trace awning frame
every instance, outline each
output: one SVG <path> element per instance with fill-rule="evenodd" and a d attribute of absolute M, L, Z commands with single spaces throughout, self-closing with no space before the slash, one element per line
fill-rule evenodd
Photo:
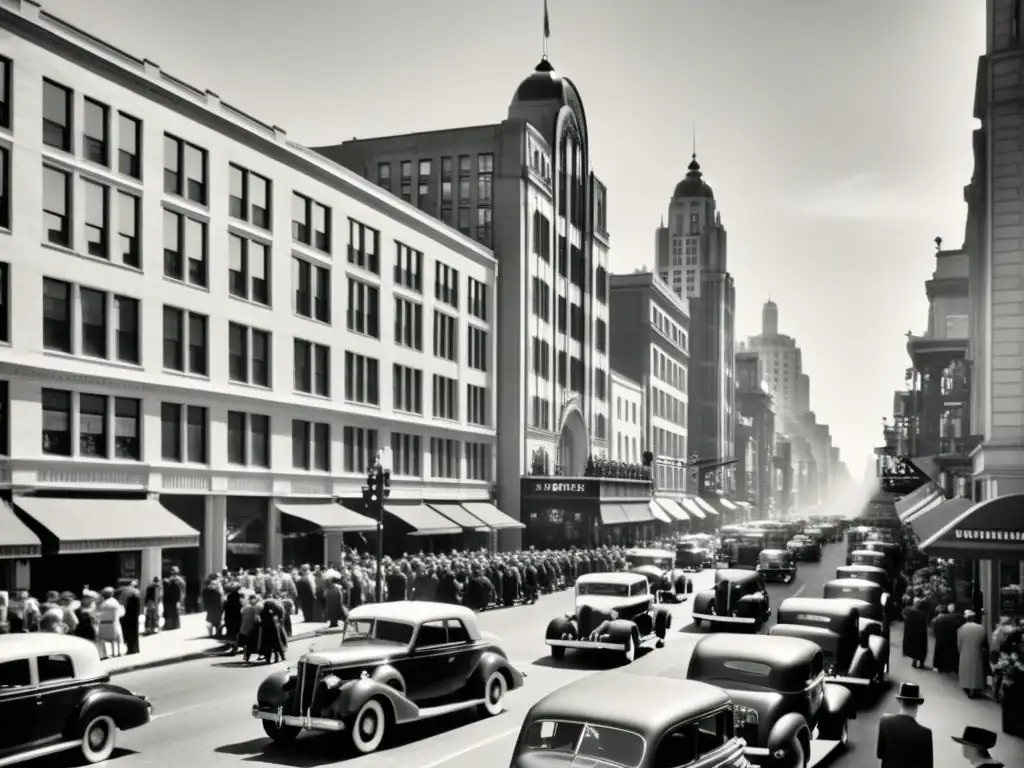
<path fill-rule="evenodd" d="M 694 496 L 693 499 L 706 513 L 715 515 L 716 516 L 720 516 L 719 511 L 708 501 L 700 496 Z"/>
<path fill-rule="evenodd" d="M 274 499 L 274 505 L 282 513 L 314 525 L 326 534 L 376 532 L 378 525 L 377 521 L 344 505 L 331 501 L 327 501 L 312 503 L 290 503 L 286 500 Z M 328 515 L 351 516 L 352 524 L 324 525 L 315 513 L 306 515 L 299 511 L 308 510 L 326 511 Z"/>

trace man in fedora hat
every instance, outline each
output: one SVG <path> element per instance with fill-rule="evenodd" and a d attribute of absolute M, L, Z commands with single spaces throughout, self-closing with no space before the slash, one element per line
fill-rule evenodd
<path fill-rule="evenodd" d="M 952 737 L 953 741 L 962 745 L 964 757 L 976 768 L 1003 768 L 1003 764 L 991 758 L 989 751 L 995 746 L 997 739 L 997 733 L 985 729 L 973 726 L 966 726 L 963 733 L 962 737 Z"/>
<path fill-rule="evenodd" d="M 918 708 L 923 702 L 918 684 L 902 683 L 896 698 L 900 706 L 900 713 L 884 715 L 879 722 L 877 742 L 877 756 L 881 761 L 881 768 L 933 768 L 933 750 L 931 730 L 919 724 L 916 719 Z"/>

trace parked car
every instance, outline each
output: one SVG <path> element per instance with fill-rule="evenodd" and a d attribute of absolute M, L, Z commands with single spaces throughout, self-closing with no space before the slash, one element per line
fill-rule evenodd
<path fill-rule="evenodd" d="M 637 674 L 610 673 L 589 676 L 556 690 L 533 705 L 525 717 L 510 763 L 510 768 L 549 768 L 553 766 L 615 766 L 623 768 L 660 768 L 698 764 L 703 768 L 748 768 L 743 742 L 735 736 L 733 708 L 728 695 L 719 688 L 693 681 Z M 636 700 L 639 706 L 623 706 L 622 701 Z"/>
<path fill-rule="evenodd" d="M 750 530 L 738 535 L 726 548 L 723 553 L 722 559 L 730 569 L 741 568 L 755 569 L 759 559 L 760 552 L 770 548 L 766 542 L 768 537 L 765 532 L 760 530 Z"/>
<path fill-rule="evenodd" d="M 760 551 L 756 569 L 766 581 L 779 581 L 788 584 L 794 580 L 798 571 L 798 567 L 794 553 L 787 549 L 772 549 Z"/>
<path fill-rule="evenodd" d="M 855 564 L 844 566 L 840 566 L 836 568 L 836 578 L 843 579 L 851 578 L 854 579 L 861 579 L 874 582 L 887 591 L 891 588 L 891 578 L 888 572 L 883 568 L 874 565 L 868 564 L 855 563 Z"/>
<path fill-rule="evenodd" d="M 575 612 L 552 619 L 547 628 L 545 638 L 551 649 L 552 659 L 559 660 L 564 657 L 566 649 L 596 650 L 613 652 L 621 655 L 627 664 L 634 660 L 638 648 L 644 643 L 654 640 L 658 648 L 662 648 L 671 624 L 672 614 L 665 608 L 656 605 L 647 579 L 644 575 L 629 572 L 584 574 L 575 581 Z"/>
<path fill-rule="evenodd" d="M 877 633 L 889 641 L 890 636 L 890 597 L 883 587 L 873 582 L 858 578 L 842 578 L 828 581 L 824 586 L 823 597 L 827 599 L 853 599 L 863 601 L 868 607 L 861 610 L 860 615 L 862 622 L 869 621 L 875 623 Z"/>
<path fill-rule="evenodd" d="M 829 540 L 827 535 L 821 527 L 814 525 L 809 525 L 803 529 L 803 535 L 807 536 L 815 541 L 820 545 L 825 545 Z"/>
<path fill-rule="evenodd" d="M 774 636 L 798 637 L 813 641 L 821 648 L 825 661 L 825 670 L 828 680 L 850 687 L 863 687 L 883 684 L 887 674 L 890 650 L 888 641 L 869 629 L 873 623 L 870 619 L 862 627 L 861 610 L 871 610 L 869 605 L 859 600 L 796 597 L 783 600 L 777 609 L 776 623 L 768 633 Z"/>
<path fill-rule="evenodd" d="M 822 545 L 817 541 L 811 537 L 804 534 L 797 534 L 787 542 L 786 548 L 793 553 L 797 560 L 815 562 L 820 562 L 822 553 Z"/>
<path fill-rule="evenodd" d="M 701 638 L 694 647 L 686 673 L 688 678 L 723 688 L 733 701 L 738 736 L 746 741 L 746 756 L 760 768 L 803 768 L 809 759 L 812 735 L 817 728 L 819 738 L 838 742 L 844 747 L 848 741 L 848 720 L 856 718 L 856 704 L 849 690 L 827 682 L 823 654 L 818 645 L 802 638 L 775 636 L 754 637 L 737 635 L 719 635 Z"/>
<path fill-rule="evenodd" d="M 676 548 L 675 567 L 688 572 L 692 571 L 697 572 L 714 567 L 718 548 L 715 542 L 711 537 L 702 535 L 685 537 L 677 543 Z"/>
<path fill-rule="evenodd" d="M 374 753 L 391 727 L 475 707 L 485 717 L 502 713 L 507 692 L 521 688 L 524 676 L 512 666 L 497 640 L 480 633 L 474 612 L 462 606 L 430 602 L 401 601 L 359 606 L 349 613 L 338 646 L 303 655 L 295 666 L 271 673 L 259 687 L 251 715 L 261 720 L 265 731 L 275 742 L 289 743 L 304 731 L 346 732 L 357 753 Z"/>
<path fill-rule="evenodd" d="M 862 542 L 861 547 L 861 551 L 869 551 L 882 553 L 887 561 L 885 566 L 894 576 L 899 572 L 903 557 L 903 549 L 902 544 L 889 540 L 883 540 L 873 537 Z"/>
<path fill-rule="evenodd" d="M 862 566 L 869 566 L 881 569 L 888 573 L 890 570 L 885 553 L 880 551 L 859 549 L 848 553 L 847 564 L 849 566 L 859 565 Z"/>
<path fill-rule="evenodd" d="M 687 595 L 693 593 L 693 583 L 684 569 L 676 568 L 676 555 L 667 550 L 643 548 L 626 549 L 625 556 L 630 566 L 630 572 L 641 574 L 647 578 L 650 590 L 655 596 L 657 602 L 681 603 L 686 601 Z"/>
<path fill-rule="evenodd" d="M 50 633 L 0 635 L 0 767 L 75 749 L 90 764 L 106 761 L 115 750 L 118 732 L 137 728 L 150 722 L 153 708 L 145 696 L 111 683 L 109 674 L 102 664 L 95 644 L 79 637 Z"/>
<path fill-rule="evenodd" d="M 770 604 L 764 578 L 760 572 L 734 569 L 719 569 L 715 575 L 714 588 L 696 593 L 694 597 L 692 618 L 697 628 L 708 622 L 715 631 L 751 631 L 758 634 L 771 615 Z"/>

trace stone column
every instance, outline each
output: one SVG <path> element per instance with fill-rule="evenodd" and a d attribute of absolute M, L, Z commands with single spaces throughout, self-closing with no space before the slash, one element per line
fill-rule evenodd
<path fill-rule="evenodd" d="M 267 502 L 265 560 L 265 565 L 275 567 L 283 563 L 283 541 L 282 537 L 280 511 L 274 502 L 274 498 L 267 498 Z"/>
<path fill-rule="evenodd" d="M 223 495 L 210 495 L 205 497 L 204 524 L 202 543 L 202 579 L 211 574 L 219 573 L 226 565 L 227 523 L 227 497 Z"/>
<path fill-rule="evenodd" d="M 141 550 L 141 560 L 139 574 L 139 583 L 143 588 L 148 584 L 152 583 L 156 578 L 162 578 L 163 574 L 162 559 L 162 548 L 158 547 L 153 547 Z"/>

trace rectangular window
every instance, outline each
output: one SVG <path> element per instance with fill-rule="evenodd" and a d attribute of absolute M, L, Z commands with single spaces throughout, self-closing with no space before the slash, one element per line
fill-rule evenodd
<path fill-rule="evenodd" d="M 256 467 L 271 468 L 271 424 L 269 416 L 260 414 L 249 414 L 250 449 L 249 458 L 249 465 Z"/>
<path fill-rule="evenodd" d="M 270 260 L 271 253 L 268 245 L 251 239 L 247 239 L 232 233 L 229 236 L 229 291 L 231 295 L 267 306 L 271 305 L 269 277 L 271 268 Z"/>
<path fill-rule="evenodd" d="M 380 274 L 379 252 L 380 236 L 379 231 L 350 218 L 349 223 L 349 242 L 347 251 L 349 263 L 378 275 Z"/>
<path fill-rule="evenodd" d="M 73 98 L 71 90 L 48 80 L 43 80 L 43 115 L 42 119 L 43 143 L 48 146 L 67 152 L 72 152 L 72 130 Z"/>
<path fill-rule="evenodd" d="M 467 363 L 469 367 L 477 370 L 484 371 L 488 371 L 488 355 L 487 332 L 475 327 L 470 327 L 467 338 L 468 342 L 467 347 Z"/>
<path fill-rule="evenodd" d="M 183 405 L 171 403 L 161 403 L 161 460 L 172 462 L 180 462 L 184 459 L 183 442 Z"/>
<path fill-rule="evenodd" d="M 164 369 L 190 373 L 206 377 L 208 373 L 208 320 L 206 316 L 165 305 L 163 309 L 163 365 Z"/>
<path fill-rule="evenodd" d="M 127 192 L 118 191 L 118 247 L 121 260 L 124 265 L 138 269 L 142 267 L 140 236 L 141 225 L 140 212 L 141 208 L 139 198 Z"/>
<path fill-rule="evenodd" d="M 331 283 L 331 274 L 328 268 L 313 265 L 304 259 L 293 257 L 292 279 L 293 283 L 293 311 L 299 315 L 329 324 L 331 320 L 330 305 Z"/>
<path fill-rule="evenodd" d="M 468 278 L 467 284 L 468 304 L 467 309 L 471 315 L 485 322 L 488 320 L 487 286 L 483 283 L 472 278 Z"/>
<path fill-rule="evenodd" d="M 72 288 L 70 283 L 49 278 L 43 278 L 43 343 L 44 349 L 71 354 L 72 350 Z"/>
<path fill-rule="evenodd" d="M 380 162 L 377 166 L 377 182 L 380 187 L 390 190 L 391 184 L 391 164 L 387 162 Z"/>
<path fill-rule="evenodd" d="M 379 321 L 379 291 L 376 287 L 348 278 L 348 298 L 346 313 L 346 327 L 350 331 L 375 338 L 380 338 Z"/>
<path fill-rule="evenodd" d="M 138 461 L 142 461 L 141 424 L 141 401 L 134 398 L 114 397 L 114 457 L 118 459 Z"/>
<path fill-rule="evenodd" d="M 0 455 L 10 456 L 10 402 L 9 383 L 6 381 L 0 381 Z"/>
<path fill-rule="evenodd" d="M 431 477 L 445 479 L 459 479 L 459 442 L 456 440 L 440 438 L 431 438 Z"/>
<path fill-rule="evenodd" d="M 141 126 L 141 121 L 120 111 L 118 123 L 118 171 L 122 174 L 137 179 L 141 179 L 141 167 L 140 163 L 142 139 Z"/>
<path fill-rule="evenodd" d="M 187 315 L 187 364 L 189 373 L 204 376 L 208 375 L 208 316 L 190 312 Z"/>
<path fill-rule="evenodd" d="M 43 389 L 41 393 L 42 407 L 42 453 L 46 455 L 65 456 L 72 456 L 72 393 L 65 390 Z"/>
<path fill-rule="evenodd" d="M 177 138 L 169 134 L 165 134 L 164 143 L 164 192 L 170 194 L 177 195 L 203 206 L 207 205 L 207 154 L 206 150 Z"/>
<path fill-rule="evenodd" d="M 235 411 L 228 411 L 227 418 L 227 457 L 228 463 L 243 466 L 247 465 L 248 453 L 247 428 L 247 413 Z"/>
<path fill-rule="evenodd" d="M 407 246 L 396 240 L 396 255 L 394 271 L 394 281 L 397 285 L 418 293 L 422 293 L 423 253 Z"/>
<path fill-rule="evenodd" d="M 435 418 L 453 421 L 459 421 L 458 404 L 458 380 L 435 374 L 432 381 L 433 407 L 432 414 Z"/>
<path fill-rule="evenodd" d="M 331 372 L 330 367 L 330 347 L 301 339 L 295 339 L 293 345 L 294 367 L 294 377 L 293 386 L 296 391 L 326 397 L 330 397 Z"/>
<path fill-rule="evenodd" d="M 82 155 L 85 160 L 105 166 L 109 166 L 109 119 L 110 111 L 108 106 L 92 99 L 85 97 L 83 109 L 84 123 L 82 134 Z"/>
<path fill-rule="evenodd" d="M 271 359 L 270 355 L 271 339 L 270 332 L 257 329 L 236 323 L 229 323 L 229 379 L 234 382 L 247 383 L 261 387 L 269 387 L 271 375 Z"/>
<path fill-rule="evenodd" d="M 396 297 L 395 302 L 394 337 L 395 343 L 419 351 L 423 351 L 422 324 L 422 306 L 415 302 L 402 298 Z"/>
<path fill-rule="evenodd" d="M 466 480 L 487 481 L 491 479 L 491 446 L 487 444 L 466 442 L 465 447 L 466 471 Z"/>
<path fill-rule="evenodd" d="M 107 294 L 103 292 L 80 287 L 79 296 L 81 322 L 80 335 L 82 355 L 91 357 L 102 358 L 108 358 L 107 333 Z"/>
<path fill-rule="evenodd" d="M 43 216 L 46 241 L 52 244 L 65 247 L 72 247 L 71 229 L 71 182 L 69 174 L 44 165 L 43 172 Z"/>
<path fill-rule="evenodd" d="M 393 457 L 392 473 L 398 476 L 411 477 L 422 477 L 421 466 L 422 453 L 420 436 L 393 432 L 391 436 L 391 445 Z"/>
<path fill-rule="evenodd" d="M 330 472 L 330 425 L 323 423 L 317 423 L 298 420 L 292 420 L 292 442 L 293 468 L 307 471 L 311 470 L 325 472 Z"/>
<path fill-rule="evenodd" d="M 109 192 L 107 187 L 87 180 L 83 180 L 85 204 L 85 231 L 87 252 L 93 256 L 109 259 L 109 212 L 108 208 Z"/>
<path fill-rule="evenodd" d="M 134 364 L 140 364 L 140 319 L 139 300 L 122 296 L 114 296 L 114 315 L 115 323 L 114 336 L 116 356 L 119 361 Z"/>
<path fill-rule="evenodd" d="M 166 277 L 191 283 L 200 287 L 206 287 L 208 280 L 207 255 L 207 227 L 205 223 L 164 208 L 163 216 L 164 226 L 164 273 Z"/>
<path fill-rule="evenodd" d="M 229 164 L 229 216 L 245 221 L 266 230 L 271 230 L 271 181 L 238 165 Z"/>
<path fill-rule="evenodd" d="M 455 362 L 458 356 L 458 349 L 457 318 L 435 309 L 434 318 L 433 355 L 439 358 Z"/>
<path fill-rule="evenodd" d="M 186 451 L 186 461 L 191 463 L 208 464 L 208 444 L 207 440 L 208 418 L 208 408 L 189 405 L 186 410 L 186 433 L 185 437 Z"/>
<path fill-rule="evenodd" d="M 7 148 L 0 146 L 0 228 L 5 229 L 10 229 L 11 213 L 10 179 L 9 175 L 10 163 L 10 154 Z"/>
<path fill-rule="evenodd" d="M 79 394 L 79 455 L 84 458 L 108 458 L 108 448 L 109 438 L 107 430 L 107 422 L 108 402 L 105 396 L 89 394 Z"/>
<path fill-rule="evenodd" d="M 422 381 L 423 375 L 421 370 L 395 363 L 393 367 L 393 410 L 423 415 L 422 403 Z"/>
<path fill-rule="evenodd" d="M 494 166 L 494 158 L 493 154 L 480 154 L 478 157 L 478 165 L 477 204 L 481 206 L 489 206 L 492 201 L 493 180 Z"/>
<path fill-rule="evenodd" d="M 487 247 L 492 247 L 492 209 L 480 207 L 477 211 L 476 240 Z"/>
<path fill-rule="evenodd" d="M 6 128 L 10 128 L 12 124 L 11 103 L 12 81 L 12 72 L 13 68 L 12 63 L 9 59 L 0 56 L 0 127 Z"/>
<path fill-rule="evenodd" d="M 379 405 L 379 363 L 376 359 L 346 351 L 345 356 L 345 379 L 344 396 L 347 401 L 375 406 Z"/>
<path fill-rule="evenodd" d="M 471 384 L 467 384 L 467 423 L 480 426 L 487 426 L 489 422 L 488 413 L 488 405 L 487 392 L 486 388 Z"/>
<path fill-rule="evenodd" d="M 10 265 L 5 262 L 0 262 L 0 342 L 11 343 L 11 337 L 10 330 L 11 322 L 11 297 L 10 274 Z M 0 398 L 0 408 L 3 408 L 2 398 Z"/>
<path fill-rule="evenodd" d="M 435 299 L 458 309 L 459 305 L 459 271 L 438 261 L 435 264 Z"/>
<path fill-rule="evenodd" d="M 370 467 L 376 455 L 378 448 L 378 430 L 346 426 L 343 430 L 343 467 L 345 472 L 364 472 Z"/>
<path fill-rule="evenodd" d="M 301 194 L 293 193 L 292 212 L 292 235 L 294 241 L 308 245 L 325 253 L 330 253 L 331 225 L 331 209 Z"/>

